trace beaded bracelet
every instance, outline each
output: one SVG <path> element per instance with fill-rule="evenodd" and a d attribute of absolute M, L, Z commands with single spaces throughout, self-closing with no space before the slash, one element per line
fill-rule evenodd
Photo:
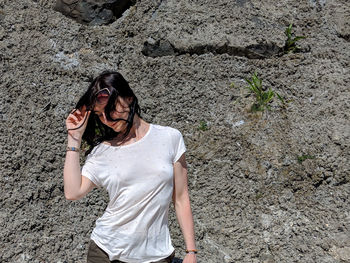
<path fill-rule="evenodd" d="M 66 150 L 69 151 L 79 152 L 81 150 L 79 148 L 75 147 L 71 147 L 67 146 Z"/>
<path fill-rule="evenodd" d="M 186 249 L 185 252 L 188 254 L 196 254 L 199 252 L 195 249 L 189 249 L 191 250 Z"/>

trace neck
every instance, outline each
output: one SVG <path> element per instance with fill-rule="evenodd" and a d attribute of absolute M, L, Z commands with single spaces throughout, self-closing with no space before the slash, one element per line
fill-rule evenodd
<path fill-rule="evenodd" d="M 131 140 L 135 141 L 138 140 L 144 136 L 147 131 L 149 125 L 148 124 L 148 123 L 143 120 L 136 114 L 135 114 L 132 127 L 131 128 L 129 134 L 125 137 L 127 138 L 123 139 L 124 135 L 124 133 L 119 133 L 116 139 L 122 140 L 124 142 Z"/>
<path fill-rule="evenodd" d="M 129 134 L 131 137 L 135 137 L 137 138 L 139 134 L 144 121 L 136 114 L 135 115 L 133 120 L 133 124 L 130 130 L 128 137 L 129 137 Z"/>

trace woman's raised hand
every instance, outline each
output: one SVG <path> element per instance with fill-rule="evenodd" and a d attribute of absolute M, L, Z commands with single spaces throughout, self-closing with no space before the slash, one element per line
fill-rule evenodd
<path fill-rule="evenodd" d="M 81 139 L 82 136 L 86 128 L 89 116 L 90 116 L 91 111 L 87 111 L 85 106 L 83 106 L 80 110 L 78 109 L 74 109 L 68 116 L 66 120 L 66 125 L 68 132 L 69 135 L 76 139 Z"/>

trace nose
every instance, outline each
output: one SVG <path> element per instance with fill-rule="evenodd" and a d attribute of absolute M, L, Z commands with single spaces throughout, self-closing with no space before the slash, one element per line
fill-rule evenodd
<path fill-rule="evenodd" d="M 104 112 L 102 114 L 102 120 L 106 125 L 110 122 L 107 120 L 107 118 Z"/>
<path fill-rule="evenodd" d="M 112 127 L 115 123 L 115 121 L 111 121 L 107 119 L 106 115 L 103 111 L 101 118 L 102 116 L 102 120 L 101 121 L 106 125 L 110 127 Z"/>

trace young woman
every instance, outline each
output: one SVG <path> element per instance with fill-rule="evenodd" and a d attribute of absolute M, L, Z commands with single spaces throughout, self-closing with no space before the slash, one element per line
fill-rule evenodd
<path fill-rule="evenodd" d="M 148 123 L 141 118 L 140 109 L 137 99 L 127 82 L 119 72 L 104 72 L 92 81 L 87 91 L 81 98 L 66 120 L 66 124 L 68 132 L 68 143 L 64 171 L 64 187 L 65 197 L 69 200 L 74 200 L 82 198 L 95 187 L 104 187 L 108 192 L 110 200 L 104 214 L 96 221 L 96 225 L 92 233 L 87 258 L 87 263 L 133 262 L 137 263 L 156 262 L 171 262 L 174 256 L 174 249 L 171 243 L 168 226 L 168 215 L 169 203 L 173 200 L 178 221 L 183 234 L 186 246 L 186 254 L 183 263 L 196 263 L 196 252 L 193 221 L 187 184 L 187 169 L 185 157 L 185 146 L 181 133 L 176 129 Z M 90 146 L 85 164 L 81 170 L 79 162 L 79 151 L 83 138 Z"/>

